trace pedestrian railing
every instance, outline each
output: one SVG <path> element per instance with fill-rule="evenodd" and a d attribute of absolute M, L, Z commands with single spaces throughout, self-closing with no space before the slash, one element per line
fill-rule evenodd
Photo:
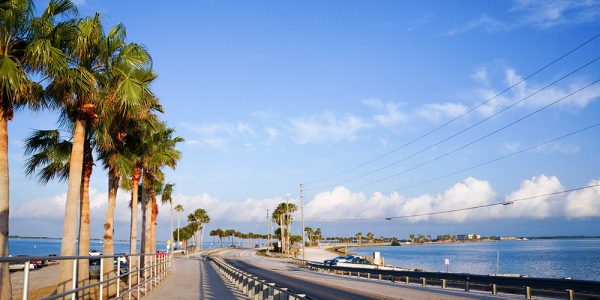
<path fill-rule="evenodd" d="M 98 293 L 94 298 L 102 300 L 107 299 L 126 299 L 131 300 L 133 292 L 137 294 L 135 299 L 139 299 L 140 295 L 144 295 L 157 286 L 159 282 L 166 278 L 172 269 L 173 255 L 164 253 L 159 252 L 152 254 L 129 254 L 106 256 L 38 256 L 14 257 L 0 257 L 0 263 L 17 264 L 23 264 L 23 282 L 22 299 L 27 300 L 30 292 L 29 284 L 30 268 L 33 262 L 66 261 L 72 261 L 72 273 L 71 286 L 67 288 L 61 288 L 59 293 L 47 296 L 42 299 L 63 299 L 67 298 L 76 299 L 78 294 L 90 295 Z M 98 281 L 92 283 L 90 279 L 85 281 L 89 284 L 81 283 L 78 287 L 78 262 L 85 259 L 89 261 L 94 260 L 99 260 Z M 116 258 L 115 270 L 112 274 L 105 272 L 105 262 L 108 259 L 112 265 Z M 108 295 L 108 287 L 111 283 L 115 285 L 115 293 Z M 121 257 L 126 257 L 128 262 L 125 266 L 121 264 Z"/>
<path fill-rule="evenodd" d="M 207 257 L 216 264 L 221 273 L 241 291 L 252 299 L 259 300 L 280 300 L 307 299 L 306 295 L 293 292 L 287 288 L 278 286 L 274 283 L 271 283 L 233 267 L 220 259 L 213 256 Z"/>
<path fill-rule="evenodd" d="M 466 291 L 475 290 L 488 291 L 495 295 L 500 290 L 507 293 L 523 293 L 526 299 L 532 299 L 533 290 L 543 295 L 563 296 L 568 299 L 573 300 L 577 291 L 578 296 L 589 297 L 593 299 L 600 299 L 600 282 L 596 281 L 564 279 L 524 277 L 481 275 L 462 273 L 454 273 L 432 272 L 397 270 L 346 267 L 325 265 L 325 264 L 295 259 L 291 263 L 304 266 L 315 271 L 349 276 L 357 278 L 374 279 L 405 283 L 405 284 L 416 283 L 423 286 L 430 285 L 437 285 L 444 289 L 448 287 L 462 288 Z"/>

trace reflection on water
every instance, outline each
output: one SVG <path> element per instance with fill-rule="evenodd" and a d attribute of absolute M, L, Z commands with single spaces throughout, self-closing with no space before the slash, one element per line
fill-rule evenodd
<path fill-rule="evenodd" d="M 369 247 L 353 249 L 352 251 L 360 255 L 371 256 L 373 251 L 380 251 L 387 264 L 404 267 L 419 268 L 429 271 L 445 271 L 444 258 L 450 259 L 450 272 L 459 272 L 479 274 L 489 274 L 496 273 L 497 256 L 499 252 L 498 273 L 513 273 L 533 276 L 559 278 L 570 277 L 577 279 L 600 280 L 600 239 L 557 239 L 549 240 L 509 241 L 426 245 L 391 247 Z"/>

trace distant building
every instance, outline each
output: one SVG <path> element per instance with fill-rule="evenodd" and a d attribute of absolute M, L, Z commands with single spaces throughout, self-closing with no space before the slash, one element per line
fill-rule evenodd
<path fill-rule="evenodd" d="M 499 238 L 501 239 L 499 240 L 517 240 L 518 238 L 514 236 L 504 236 Z"/>
<path fill-rule="evenodd" d="M 457 235 L 457 239 L 460 241 L 473 240 L 478 240 L 482 237 L 478 234 L 467 234 L 463 235 Z"/>

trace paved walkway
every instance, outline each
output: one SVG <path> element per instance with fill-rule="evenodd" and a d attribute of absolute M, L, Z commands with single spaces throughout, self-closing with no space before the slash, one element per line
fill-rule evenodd
<path fill-rule="evenodd" d="M 176 258 L 173 268 L 173 272 L 166 281 L 162 282 L 157 288 L 148 294 L 148 297 L 142 297 L 142 299 L 209 299 L 238 300 L 247 298 L 226 280 L 215 268 L 212 263 L 199 257 L 193 257 L 191 255 L 189 259 L 181 258 Z"/>

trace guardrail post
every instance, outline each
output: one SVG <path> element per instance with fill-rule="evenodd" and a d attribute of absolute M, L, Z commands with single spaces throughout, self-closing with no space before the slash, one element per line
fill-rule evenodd
<path fill-rule="evenodd" d="M 497 294 L 497 284 L 492 284 L 492 294 L 495 295 Z"/>
<path fill-rule="evenodd" d="M 447 284 L 447 280 L 446 279 L 442 279 L 442 289 L 445 289 Z"/>
<path fill-rule="evenodd" d="M 526 295 L 526 299 L 530 299 L 532 298 L 532 294 L 531 287 L 527 286 L 525 288 Z"/>
<path fill-rule="evenodd" d="M 380 280 L 382 280 L 382 274 L 378 274 L 379 281 Z"/>
<path fill-rule="evenodd" d="M 104 259 L 100 259 L 100 281 L 103 281 L 103 263 Z M 103 298 L 103 290 L 104 284 L 101 284 L 100 286 L 99 299 L 102 300 Z"/>
<path fill-rule="evenodd" d="M 357 278 L 361 278 L 360 272 L 357 272 Z"/>
<path fill-rule="evenodd" d="M 370 279 L 371 277 L 371 273 L 367 273 L 367 279 Z"/>
<path fill-rule="evenodd" d="M 128 300 L 131 300 L 131 295 L 132 291 L 131 286 L 131 281 L 132 263 L 132 258 L 130 255 L 128 258 L 128 294 Z"/>
<path fill-rule="evenodd" d="M 575 299 L 574 290 L 570 289 L 567 289 L 568 297 L 569 300 L 573 300 Z"/>
<path fill-rule="evenodd" d="M 137 285 L 137 298 L 135 299 L 140 299 L 140 285 L 141 287 L 140 278 L 140 271 L 141 267 L 140 263 L 141 259 L 141 255 L 139 256 L 137 256 L 137 263 L 136 265 L 137 269 L 136 273 L 137 279 L 136 283 Z"/>
<path fill-rule="evenodd" d="M 283 299 L 287 300 L 289 298 L 288 295 L 288 291 L 287 293 L 288 288 L 280 288 L 281 291 L 279 296 L 279 300 L 283 300 Z"/>
<path fill-rule="evenodd" d="M 29 279 L 29 275 L 30 261 L 26 261 L 24 267 L 24 272 L 23 287 L 22 298 L 23 300 L 27 300 L 28 298 L 28 291 Z"/>
<path fill-rule="evenodd" d="M 281 294 L 280 290 L 274 287 L 275 285 L 275 283 L 270 284 L 273 286 L 273 300 L 280 300 L 281 298 Z"/>
<path fill-rule="evenodd" d="M 73 290 L 76 289 L 77 285 L 77 259 L 74 259 L 73 263 L 72 276 L 72 288 Z M 71 299 L 74 300 L 77 293 L 72 293 L 71 295 Z"/>
<path fill-rule="evenodd" d="M 406 276 L 405 281 L 406 284 L 410 284 L 410 277 L 408 276 Z"/>
<path fill-rule="evenodd" d="M 275 299 L 275 294 L 274 296 L 275 287 L 274 289 L 275 283 L 268 283 L 268 294 L 267 299 Z"/>
<path fill-rule="evenodd" d="M 465 292 L 469 292 L 470 288 L 469 283 L 469 281 L 465 281 Z"/>
<path fill-rule="evenodd" d="M 117 298 L 121 297 L 120 296 L 120 281 L 121 277 L 120 270 L 120 259 L 121 258 L 117 257 L 117 273 L 116 286 Z"/>
<path fill-rule="evenodd" d="M 424 277 L 421 278 L 422 282 L 422 286 L 426 286 L 426 278 Z"/>

